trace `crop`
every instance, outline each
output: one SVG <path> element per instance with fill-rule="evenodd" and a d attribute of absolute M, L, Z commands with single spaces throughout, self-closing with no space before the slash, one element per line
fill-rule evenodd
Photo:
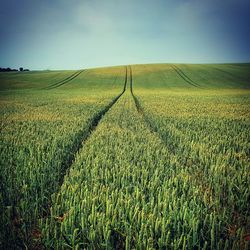
<path fill-rule="evenodd" d="M 18 77 L 8 80 L 12 88 L 1 92 L 2 119 L 1 158 L 1 211 L 4 224 L 11 230 L 1 238 L 2 244 L 13 241 L 23 247 L 43 247 L 47 249 L 226 249 L 247 249 L 249 245 L 250 222 L 249 205 L 250 192 L 249 155 L 250 114 L 249 65 L 174 65 L 163 64 L 159 65 L 138 65 L 134 66 L 88 70 L 81 72 L 65 72 L 53 83 L 41 80 L 35 87 L 28 81 L 25 86 L 30 86 L 34 89 L 15 88 Z"/>

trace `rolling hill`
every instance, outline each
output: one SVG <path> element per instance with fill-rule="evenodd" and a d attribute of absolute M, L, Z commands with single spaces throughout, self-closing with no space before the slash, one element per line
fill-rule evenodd
<path fill-rule="evenodd" d="M 68 71 L 40 71 L 0 73 L 1 136 L 0 201 L 1 224 L 0 231 L 0 248 L 61 249 L 247 249 L 249 245 L 250 222 L 249 205 L 250 189 L 249 158 L 250 112 L 250 64 L 146 64 Z"/>

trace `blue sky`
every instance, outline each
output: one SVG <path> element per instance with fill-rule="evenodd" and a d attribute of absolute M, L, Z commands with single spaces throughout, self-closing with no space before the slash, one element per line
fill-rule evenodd
<path fill-rule="evenodd" d="M 0 17 L 0 67 L 23 67 L 33 69 L 76 69 L 112 65 L 173 62 L 177 63 L 250 62 L 250 19 L 249 15 L 250 7 L 249 0 L 130 0 L 21 0 L 1 0 Z"/>

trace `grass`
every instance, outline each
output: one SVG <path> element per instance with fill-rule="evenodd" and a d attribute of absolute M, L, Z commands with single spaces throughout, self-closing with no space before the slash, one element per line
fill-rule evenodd
<path fill-rule="evenodd" d="M 250 88 L 249 64 L 203 65 L 181 65 L 159 64 L 157 65 L 134 65 L 130 67 L 118 67 L 91 69 L 80 71 L 5 73 L 0 73 L 1 117 L 1 171 L 0 213 L 2 217 L 0 247 L 60 249 L 197 249 L 247 249 L 249 245 L 250 224 L 249 203 L 250 192 L 249 183 Z"/>

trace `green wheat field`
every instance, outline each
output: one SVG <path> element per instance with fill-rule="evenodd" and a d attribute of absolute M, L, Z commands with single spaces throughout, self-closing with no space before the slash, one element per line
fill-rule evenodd
<path fill-rule="evenodd" d="M 249 249 L 250 245 L 250 72 L 250 64 L 144 64 L 91 69 L 72 71 L 40 71 L 0 73 L 1 140 L 0 147 L 0 249 L 198 249 Z"/>

